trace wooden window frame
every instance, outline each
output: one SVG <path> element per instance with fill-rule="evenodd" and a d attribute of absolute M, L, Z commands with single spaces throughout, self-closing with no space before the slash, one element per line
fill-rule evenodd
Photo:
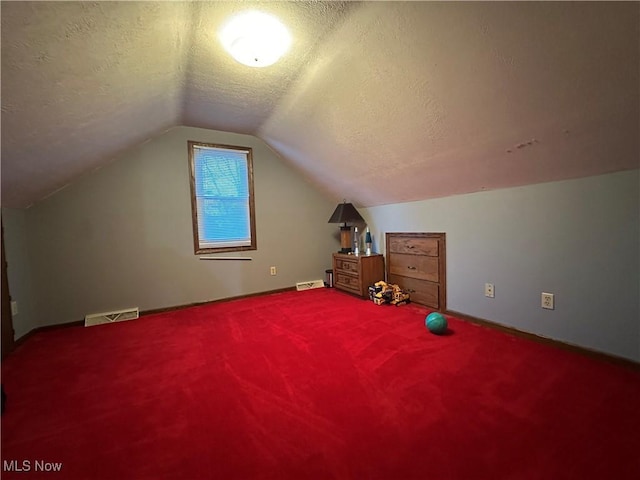
<path fill-rule="evenodd" d="M 255 217 L 254 177 L 253 172 L 253 159 L 252 148 L 242 146 L 208 143 L 188 140 L 188 154 L 190 185 L 191 204 L 194 246 L 194 254 L 198 255 L 203 254 L 257 250 L 256 226 Z M 250 245 L 244 245 L 217 247 L 202 247 L 198 226 L 198 204 L 196 196 L 195 160 L 194 147 L 214 148 L 219 149 L 236 150 L 241 151 L 246 153 L 249 199 Z"/>

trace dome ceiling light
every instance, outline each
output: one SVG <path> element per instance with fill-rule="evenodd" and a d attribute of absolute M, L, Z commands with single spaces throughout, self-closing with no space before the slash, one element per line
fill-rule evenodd
<path fill-rule="evenodd" d="M 235 16 L 221 29 L 220 39 L 224 47 L 231 56 L 242 64 L 253 67 L 266 67 L 273 64 L 289 49 L 291 42 L 291 37 L 285 26 L 274 16 L 259 11 L 250 11 Z"/>

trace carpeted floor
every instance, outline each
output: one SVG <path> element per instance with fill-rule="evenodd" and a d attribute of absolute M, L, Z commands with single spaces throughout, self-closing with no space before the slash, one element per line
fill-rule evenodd
<path fill-rule="evenodd" d="M 146 316 L 134 321 L 89 328 L 77 327 L 38 332 L 2 364 L 2 380 L 9 397 L 2 423 L 2 479 L 57 478 L 75 480 L 106 479 L 327 479 L 518 479 L 640 479 L 640 374 L 636 371 L 449 318 L 449 333 L 439 337 L 424 328 L 426 309 L 413 305 L 400 307 L 380 306 L 328 288 L 268 295 Z"/>

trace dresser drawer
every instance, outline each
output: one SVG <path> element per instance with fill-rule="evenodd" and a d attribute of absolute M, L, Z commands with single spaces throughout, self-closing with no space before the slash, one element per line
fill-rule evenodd
<path fill-rule="evenodd" d="M 336 274 L 341 271 L 346 272 L 351 272 L 357 274 L 359 270 L 358 262 L 358 258 L 335 258 L 335 264 Z"/>
<path fill-rule="evenodd" d="M 390 253 L 404 253 L 437 257 L 439 255 L 438 238 L 402 236 L 394 236 L 389 238 L 389 243 L 388 247 Z"/>
<path fill-rule="evenodd" d="M 360 281 L 358 277 L 346 274 L 338 270 L 334 275 L 334 283 L 336 287 L 349 291 L 356 294 L 361 294 L 361 285 Z"/>
<path fill-rule="evenodd" d="M 436 283 L 432 283 L 424 280 L 420 280 L 403 276 L 390 274 L 388 283 L 396 284 L 405 291 L 410 294 L 410 300 L 417 303 L 437 309 L 440 309 L 439 300 L 439 285 Z"/>
<path fill-rule="evenodd" d="M 417 255 L 394 253 L 390 253 L 389 266 L 389 273 L 399 275 L 435 282 L 439 282 L 439 266 L 438 257 L 422 255 Z"/>

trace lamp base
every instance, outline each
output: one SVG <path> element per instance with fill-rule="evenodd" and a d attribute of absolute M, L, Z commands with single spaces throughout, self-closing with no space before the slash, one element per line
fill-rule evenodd
<path fill-rule="evenodd" d="M 341 253 L 348 253 L 352 251 L 351 244 L 351 227 L 346 225 L 340 226 L 341 249 Z"/>

